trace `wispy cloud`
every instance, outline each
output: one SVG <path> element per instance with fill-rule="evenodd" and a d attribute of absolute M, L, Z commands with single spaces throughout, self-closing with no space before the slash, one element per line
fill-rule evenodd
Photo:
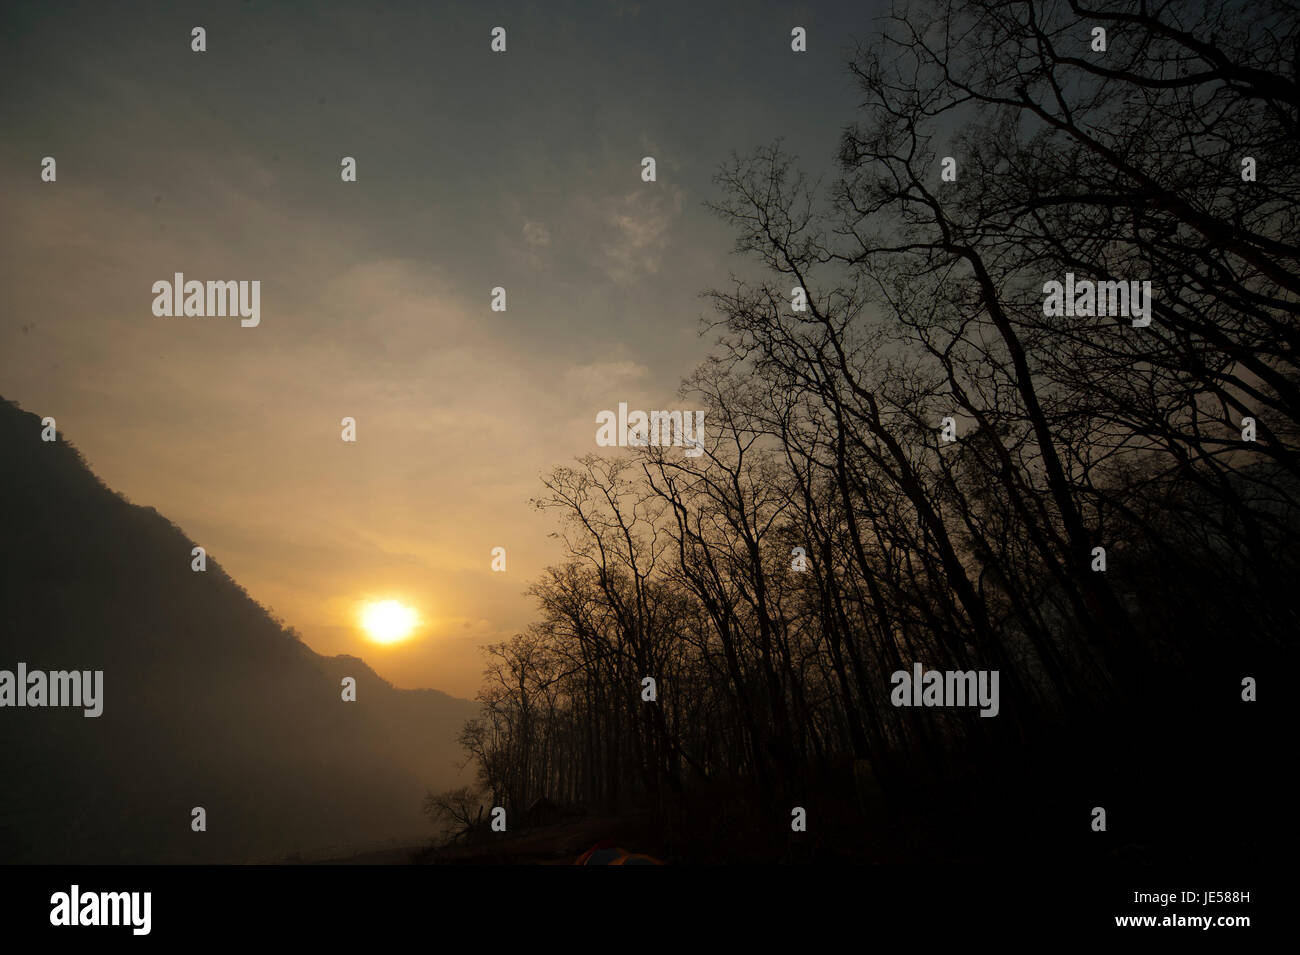
<path fill-rule="evenodd" d="M 549 231 L 542 224 L 529 221 L 524 223 L 523 232 L 525 241 L 531 246 L 544 247 L 550 245 L 551 239 Z"/>
<path fill-rule="evenodd" d="M 663 256 L 672 238 L 671 229 L 681 215 L 684 195 L 680 188 L 646 184 L 646 188 L 633 190 L 621 196 L 606 198 L 593 213 L 603 228 L 603 266 L 609 278 L 619 284 L 634 283 L 659 272 Z"/>

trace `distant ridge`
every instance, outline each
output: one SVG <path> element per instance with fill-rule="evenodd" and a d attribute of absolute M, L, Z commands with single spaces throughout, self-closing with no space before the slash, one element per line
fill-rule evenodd
<path fill-rule="evenodd" d="M 133 505 L 100 482 L 71 444 L 40 441 L 41 419 L 0 398 L 0 671 L 22 662 L 34 670 L 104 670 L 104 715 L 86 719 L 80 709 L 0 707 L 0 863 L 238 862 L 335 846 L 432 834 L 419 811 L 425 790 L 457 785 L 458 732 L 478 707 L 435 690 L 396 690 L 355 656 L 323 657 L 301 643 L 240 588 L 209 554 L 206 573 L 190 570 L 192 541 L 152 508 Z M 358 702 L 340 702 L 341 677 L 356 677 Z M 207 832 L 191 832 L 191 808 L 207 811 Z"/>

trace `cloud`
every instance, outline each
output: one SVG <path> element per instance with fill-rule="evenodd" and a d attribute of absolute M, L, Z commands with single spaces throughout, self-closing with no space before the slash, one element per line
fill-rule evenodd
<path fill-rule="evenodd" d="M 647 378 L 650 370 L 645 366 L 630 360 L 599 362 L 572 366 L 566 369 L 564 376 L 565 392 L 570 395 L 587 399 L 607 396 L 624 390 L 629 383 Z"/>
<path fill-rule="evenodd" d="M 523 228 L 524 239 L 531 246 L 544 247 L 550 244 L 551 238 L 547 229 L 539 223 L 526 221 Z"/>
<path fill-rule="evenodd" d="M 616 283 L 627 284 L 658 273 L 663 253 L 669 244 L 671 227 L 681 213 L 683 192 L 676 188 L 666 188 L 661 190 L 639 189 L 606 201 L 601 214 L 608 234 L 604 249 L 604 267 L 607 274 Z"/>

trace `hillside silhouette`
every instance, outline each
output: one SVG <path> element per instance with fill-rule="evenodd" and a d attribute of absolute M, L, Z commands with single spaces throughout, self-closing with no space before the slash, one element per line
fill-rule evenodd
<path fill-rule="evenodd" d="M 435 690 L 396 690 L 356 657 L 322 657 L 303 644 L 232 580 L 209 554 L 206 573 L 191 571 L 192 540 L 154 509 L 132 504 L 98 480 L 72 445 L 40 441 L 40 418 L 0 399 L 0 526 L 0 669 L 104 670 L 103 714 L 90 720 L 77 708 L 8 708 L 0 712 L 0 741 L 5 783 L 0 789 L 0 861 L 8 863 L 233 862 L 281 858 L 290 853 L 418 836 L 428 830 L 419 810 L 425 791 L 456 782 L 457 734 L 476 706 Z M 342 703 L 339 683 L 345 675 L 357 679 L 357 703 Z M 207 832 L 191 832 L 191 808 L 207 811 Z"/>

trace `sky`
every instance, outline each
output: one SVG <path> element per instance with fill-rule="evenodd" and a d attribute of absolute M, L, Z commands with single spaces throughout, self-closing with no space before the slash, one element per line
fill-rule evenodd
<path fill-rule="evenodd" d="M 531 508 L 545 473 L 593 451 L 599 410 L 676 407 L 677 386 L 709 353 L 702 292 L 750 269 L 733 251 L 734 234 L 703 205 L 722 196 L 710 179 L 725 160 L 781 138 L 809 171 L 827 170 L 858 99 L 845 66 L 854 39 L 877 36 L 882 3 L 610 3 L 5 3 L 0 15 L 0 395 L 55 422 L 109 487 L 165 515 L 320 654 L 357 654 L 397 687 L 432 687 L 471 698 L 480 684 L 484 645 L 510 638 L 536 616 L 527 585 L 562 558 L 554 515 Z M 179 271 L 188 279 L 261 281 L 260 325 L 244 328 L 237 317 L 156 317 L 152 284 Z M 388 646 L 371 642 L 356 621 L 360 604 L 393 598 L 417 609 L 422 623 L 410 640 Z M 808 53 L 790 51 L 792 27 L 807 28 Z M 656 157 L 657 182 L 642 182 L 642 157 Z M 357 182 L 341 181 L 342 157 L 356 158 Z M 205 27 L 207 52 L 191 51 L 192 27 Z M 494 26 L 506 28 L 506 52 L 490 51 Z M 492 548 L 506 548 L 506 572 L 491 571 Z M 489 308 L 496 286 L 507 289 L 507 311 Z M 342 441 L 342 418 L 356 419 L 356 442 Z M 56 159 L 57 180 L 40 179 L 45 156 Z"/>

